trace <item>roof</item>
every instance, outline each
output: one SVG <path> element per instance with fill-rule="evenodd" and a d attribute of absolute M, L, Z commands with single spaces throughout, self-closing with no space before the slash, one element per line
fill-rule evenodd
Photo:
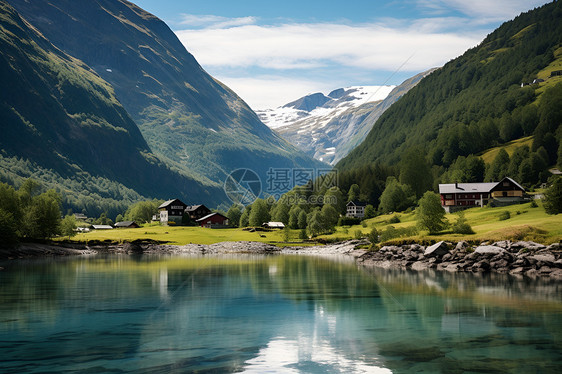
<path fill-rule="evenodd" d="M 178 199 L 174 199 L 166 201 L 159 206 L 158 209 L 165 208 L 172 204 L 172 203 L 176 202 L 180 203 L 184 206 L 186 205 Z"/>
<path fill-rule="evenodd" d="M 477 183 L 461 183 L 443 184 L 439 184 L 439 194 L 462 193 L 488 193 L 497 186 L 505 180 L 508 180 L 520 189 L 524 191 L 524 188 L 512 179 L 508 177 L 504 177 L 501 181 L 497 182 Z"/>
<path fill-rule="evenodd" d="M 92 228 L 95 229 L 112 229 L 114 228 L 110 225 L 92 225 Z"/>
<path fill-rule="evenodd" d="M 487 193 L 494 187 L 499 183 L 497 182 L 490 182 L 488 183 L 461 183 L 443 184 L 439 184 L 439 194 L 452 193 Z"/>
<path fill-rule="evenodd" d="M 185 211 L 190 212 L 192 212 L 196 210 L 201 207 L 203 207 L 208 210 L 210 210 L 207 207 L 202 204 L 198 204 L 200 205 L 191 205 L 186 207 Z"/>
<path fill-rule="evenodd" d="M 133 221 L 121 221 L 123 222 L 119 222 L 115 223 L 114 227 L 126 227 L 130 226 L 136 223 Z"/>
<path fill-rule="evenodd" d="M 367 204 L 367 203 L 356 201 L 351 201 L 347 203 L 346 206 L 349 206 L 351 204 L 357 206 L 366 206 Z"/>
<path fill-rule="evenodd" d="M 283 228 L 286 226 L 281 222 L 276 222 L 272 221 L 270 222 L 265 223 L 262 225 L 265 225 L 271 228 Z"/>
<path fill-rule="evenodd" d="M 225 219 L 229 219 L 223 215 L 219 213 L 214 212 L 216 213 L 212 213 L 205 216 L 201 218 L 196 220 L 196 222 L 199 222 L 209 218 L 213 216 L 218 215 L 224 218 Z"/>

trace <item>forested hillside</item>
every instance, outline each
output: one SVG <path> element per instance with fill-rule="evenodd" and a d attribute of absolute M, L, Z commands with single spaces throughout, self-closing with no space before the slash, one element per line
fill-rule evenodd
<path fill-rule="evenodd" d="M 219 201 L 224 198 L 222 190 L 203 187 L 201 183 L 171 170 L 153 154 L 136 125 L 116 98 L 113 88 L 81 61 L 64 53 L 53 45 L 19 16 L 17 12 L 4 1 L 0 0 L 0 79 L 2 86 L 0 93 L 0 180 L 15 185 L 21 184 L 24 178 L 32 177 L 41 182 L 45 188 L 55 188 L 63 194 L 65 208 L 72 207 L 76 212 L 85 209 L 91 214 L 98 214 L 103 211 L 114 212 L 122 211 L 126 205 L 145 196 L 188 196 L 194 200 L 209 199 L 211 193 L 215 193 L 214 199 Z"/>
<path fill-rule="evenodd" d="M 562 3 L 554 2 L 522 14 L 513 20 L 505 23 L 478 45 L 425 78 L 383 114 L 375 124 L 363 143 L 337 164 L 344 181 L 350 180 L 352 175 L 357 175 L 364 179 L 370 165 L 378 163 L 394 167 L 401 180 L 408 163 L 405 159 L 412 149 L 422 163 L 420 168 L 430 174 L 430 180 L 422 176 L 417 180 L 409 180 L 410 184 L 418 184 L 430 187 L 440 181 L 466 181 L 498 178 L 507 173 L 529 187 L 548 178 L 547 167 L 562 163 L 560 147 L 562 115 L 562 77 L 558 75 L 551 76 L 551 71 L 562 70 Z M 511 158 L 496 161 L 497 171 L 493 172 L 476 156 L 487 149 L 525 136 L 533 136 L 532 148 L 520 148 Z M 370 179 L 384 180 L 385 175 L 370 174 Z M 365 198 L 376 195 L 365 191 Z M 543 78 L 543 82 L 532 83 L 537 78 Z"/>

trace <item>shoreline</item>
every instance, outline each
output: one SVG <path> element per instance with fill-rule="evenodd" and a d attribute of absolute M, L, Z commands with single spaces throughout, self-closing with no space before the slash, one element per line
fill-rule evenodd
<path fill-rule="evenodd" d="M 419 244 L 409 244 L 384 246 L 377 250 L 368 250 L 357 248 L 368 243 L 364 240 L 350 240 L 343 242 L 318 246 L 292 247 L 278 247 L 271 244 L 259 242 L 224 242 L 207 245 L 199 244 L 174 245 L 150 241 L 139 241 L 116 243 L 95 242 L 90 244 L 66 242 L 32 243 L 24 243 L 14 249 L 0 249 L 0 262 L 33 258 L 109 254 L 197 254 L 202 255 L 213 254 L 276 254 L 309 255 L 332 258 L 336 256 L 348 256 L 360 265 L 368 267 L 403 269 L 421 271 L 430 269 L 439 271 L 454 272 L 489 273 L 509 274 L 520 277 L 524 276 L 532 278 L 539 277 L 562 280 L 562 244 L 555 243 L 548 246 L 528 241 L 500 241 L 491 243 L 485 242 L 473 246 L 464 241 L 452 243 L 442 241 L 429 246 L 423 246 Z"/>

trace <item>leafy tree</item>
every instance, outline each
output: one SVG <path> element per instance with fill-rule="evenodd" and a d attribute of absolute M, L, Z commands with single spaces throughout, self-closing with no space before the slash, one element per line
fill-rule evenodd
<path fill-rule="evenodd" d="M 299 228 L 298 221 L 298 217 L 300 213 L 303 210 L 297 205 L 292 205 L 289 211 L 289 219 L 288 226 L 292 229 L 297 229 Z"/>
<path fill-rule="evenodd" d="M 249 225 L 255 227 L 260 226 L 264 223 L 270 221 L 269 207 L 266 201 L 262 199 L 258 199 L 253 202 L 251 210 L 249 216 Z"/>
<path fill-rule="evenodd" d="M 242 216 L 242 212 L 237 204 L 233 204 L 229 209 L 226 214 L 229 220 L 232 225 L 239 225 L 241 216 Z"/>
<path fill-rule="evenodd" d="M 374 218 L 376 215 L 376 211 L 373 205 L 369 204 L 365 207 L 365 213 L 364 211 L 365 216 L 365 220 L 366 219 Z"/>
<path fill-rule="evenodd" d="M 0 248 L 10 248 L 16 246 L 18 242 L 18 226 L 17 222 L 12 213 L 1 208 L 0 209 Z"/>
<path fill-rule="evenodd" d="M 417 198 L 421 197 L 423 193 L 431 188 L 433 183 L 431 169 L 429 165 L 423 156 L 425 153 L 421 147 L 412 147 L 406 151 L 403 155 L 399 165 L 400 171 L 400 177 L 399 179 L 400 183 L 408 185 L 414 192 Z"/>
<path fill-rule="evenodd" d="M 242 214 L 240 217 L 239 223 L 239 227 L 245 227 L 249 226 L 249 214 L 250 210 L 249 207 L 246 207 L 242 213 Z"/>
<path fill-rule="evenodd" d="M 343 214 L 345 211 L 346 203 L 343 192 L 337 187 L 332 187 L 328 189 L 324 195 L 324 204 L 329 204 L 333 206 L 339 214 Z"/>
<path fill-rule="evenodd" d="M 351 201 L 355 201 L 359 200 L 360 196 L 360 188 L 358 184 L 352 184 L 349 189 L 348 194 L 348 202 Z"/>
<path fill-rule="evenodd" d="M 321 213 L 320 209 L 314 209 L 309 215 L 308 220 L 307 231 L 312 238 L 324 232 L 325 230 L 324 218 Z"/>
<path fill-rule="evenodd" d="M 380 198 L 380 204 L 379 208 L 384 212 L 387 213 L 395 211 L 401 211 L 413 205 L 415 201 L 415 195 L 409 186 L 398 182 L 395 177 L 388 177 L 387 180 L 386 187 Z"/>
<path fill-rule="evenodd" d="M 105 212 L 104 212 L 100 214 L 100 216 L 96 219 L 94 220 L 94 224 L 99 225 L 113 225 L 113 221 L 109 218 Z"/>
<path fill-rule="evenodd" d="M 547 214 L 557 214 L 562 213 L 562 177 L 554 176 L 551 180 L 551 185 L 545 192 L 544 203 L 544 207 Z"/>
<path fill-rule="evenodd" d="M 501 148 L 496 156 L 492 162 L 489 166 L 487 170 L 485 179 L 487 182 L 491 182 L 498 181 L 507 176 L 508 176 L 508 169 L 510 161 L 509 155 L 504 148 Z"/>
<path fill-rule="evenodd" d="M 323 216 L 324 221 L 326 230 L 333 230 L 337 223 L 339 218 L 339 214 L 336 210 L 332 205 L 327 204 L 322 207 L 321 212 Z"/>
<path fill-rule="evenodd" d="M 307 227 L 308 223 L 308 217 L 305 211 L 303 210 L 301 210 L 298 216 L 298 228 L 303 229 L 304 229 Z"/>
<path fill-rule="evenodd" d="M 22 225 L 24 229 L 23 235 L 29 238 L 40 239 L 49 238 L 60 234 L 61 210 L 61 197 L 58 193 L 51 189 L 46 192 L 36 196 L 32 197 L 30 205 L 24 208 L 25 213 Z"/>
<path fill-rule="evenodd" d="M 138 223 L 143 223 L 150 222 L 154 214 L 158 211 L 158 206 L 162 205 L 162 200 L 156 200 L 152 200 L 140 201 L 133 204 L 128 208 L 125 214 L 125 219 L 130 221 L 134 221 Z M 107 224 L 106 222 L 102 224 Z"/>
<path fill-rule="evenodd" d="M 116 217 L 115 222 L 120 222 L 124 221 L 124 218 L 122 214 L 118 214 Z"/>
<path fill-rule="evenodd" d="M 290 208 L 291 208 L 284 200 L 280 200 L 274 207 L 272 210 L 271 215 L 273 221 L 280 222 L 284 223 L 286 225 L 288 224 L 290 216 L 289 217 Z"/>
<path fill-rule="evenodd" d="M 472 228 L 468 223 L 463 211 L 460 211 L 457 213 L 458 217 L 455 223 L 453 223 L 452 228 L 453 233 L 464 234 L 474 234 L 474 232 Z"/>
<path fill-rule="evenodd" d="M 374 226 L 369 233 L 367 237 L 369 241 L 373 244 L 378 243 L 379 241 L 379 233 L 378 231 Z"/>
<path fill-rule="evenodd" d="M 427 191 L 419 201 L 416 211 L 416 217 L 420 227 L 428 230 L 430 234 L 436 233 L 446 228 L 447 224 L 445 217 L 445 211 L 442 207 L 439 195 L 431 191 Z"/>
<path fill-rule="evenodd" d="M 77 229 L 76 219 L 74 215 L 67 215 L 62 219 L 61 224 L 61 235 L 71 237 L 76 235 L 76 227 Z"/>

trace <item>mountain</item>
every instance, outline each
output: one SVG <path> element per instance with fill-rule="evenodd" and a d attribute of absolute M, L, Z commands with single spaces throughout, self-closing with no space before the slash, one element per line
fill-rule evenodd
<path fill-rule="evenodd" d="M 175 195 L 208 200 L 215 194 L 215 201 L 225 200 L 221 190 L 203 185 L 192 178 L 172 171 L 153 154 L 138 128 L 118 100 L 112 87 L 81 61 L 59 50 L 29 24 L 5 1 L 0 0 L 0 81 L 2 85 L 0 92 L 0 128 L 2 134 L 0 144 L 1 180 L 16 182 L 23 177 L 33 177 L 50 186 L 56 185 L 66 198 L 65 205 L 77 208 L 88 208 L 92 211 L 123 207 L 124 203 L 133 201 L 145 196 L 162 197 Z"/>
<path fill-rule="evenodd" d="M 435 166 L 434 171 L 440 173 L 460 163 L 463 157 L 477 154 L 491 147 L 525 136 L 533 136 L 532 152 L 540 152 L 542 161 L 550 165 L 555 164 L 562 134 L 560 130 L 562 99 L 559 95 L 562 77 L 551 73 L 562 70 L 562 5 L 558 0 L 520 15 L 513 20 L 505 23 L 485 38 L 481 43 L 427 76 L 386 111 L 376 122 L 364 141 L 336 166 L 341 170 L 351 170 L 378 163 L 397 165 L 407 150 L 415 148 L 430 166 Z M 529 161 L 530 165 L 520 165 L 526 170 L 519 170 L 520 180 L 532 181 L 529 170 L 535 169 L 535 161 Z"/>
<path fill-rule="evenodd" d="M 89 1 L 59 0 L 43 1 L 9 0 L 10 4 L 45 37 L 64 52 L 83 61 L 114 88 L 116 97 L 134 120 L 153 152 L 174 168 L 184 172 L 205 183 L 220 186 L 230 172 L 238 168 L 251 168 L 265 180 L 268 168 L 301 168 L 318 167 L 323 165 L 296 149 L 262 123 L 248 105 L 226 86 L 207 74 L 164 22 L 130 2 L 123 0 L 103 0 Z"/>
<path fill-rule="evenodd" d="M 284 138 L 304 151 L 309 155 L 321 161 L 334 164 L 344 157 L 362 141 L 380 115 L 433 69 L 419 74 L 405 81 L 400 86 L 373 86 L 353 87 L 336 89 L 326 96 L 321 93 L 309 95 L 276 109 L 257 112 L 264 123 L 273 128 Z"/>

